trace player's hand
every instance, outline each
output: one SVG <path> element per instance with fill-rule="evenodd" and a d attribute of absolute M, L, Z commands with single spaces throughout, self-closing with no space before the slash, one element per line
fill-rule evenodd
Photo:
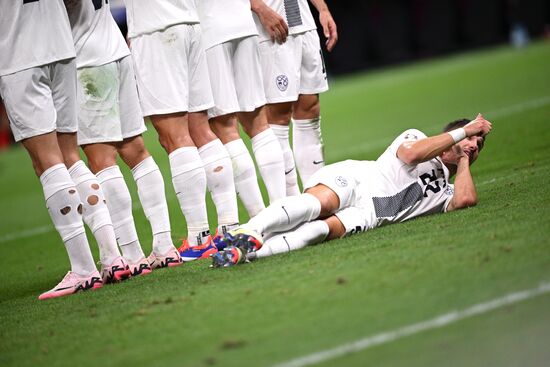
<path fill-rule="evenodd" d="M 490 133 L 492 126 L 491 122 L 487 120 L 479 113 L 476 118 L 465 126 L 464 127 L 467 137 L 474 136 L 478 136 L 483 137 Z"/>
<path fill-rule="evenodd" d="M 319 18 L 321 26 L 322 26 L 324 35 L 326 39 L 326 43 L 325 44 L 328 51 L 332 51 L 338 40 L 337 27 L 329 10 L 326 9 L 319 12 Z"/>
<path fill-rule="evenodd" d="M 285 42 L 287 38 L 289 30 L 288 31 L 288 26 L 282 17 L 274 11 L 268 6 L 262 6 L 256 13 L 262 25 L 266 30 L 270 36 L 272 41 L 281 44 Z"/>

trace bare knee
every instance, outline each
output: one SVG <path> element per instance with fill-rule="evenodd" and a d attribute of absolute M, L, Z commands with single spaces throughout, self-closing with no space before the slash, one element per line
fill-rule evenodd
<path fill-rule="evenodd" d="M 276 103 L 267 105 L 267 119 L 269 124 L 284 125 L 288 125 L 290 121 L 292 114 L 292 102 L 286 102 L 282 103 Z"/>
<path fill-rule="evenodd" d="M 91 171 L 95 174 L 100 171 L 104 169 L 115 165 L 117 152 L 115 146 L 110 144 L 89 144 L 82 147 L 87 157 L 88 161 L 88 165 Z"/>
<path fill-rule="evenodd" d="M 307 189 L 305 192 L 314 196 L 318 199 L 321 205 L 321 210 L 319 218 L 326 218 L 330 216 L 336 212 L 339 208 L 340 200 L 337 194 L 327 186 L 322 184 L 319 184 L 315 186 Z"/>
<path fill-rule="evenodd" d="M 128 167 L 132 168 L 150 156 L 150 154 L 145 146 L 144 141 L 141 135 L 126 139 L 118 145 L 118 152 L 125 163 Z"/>
<path fill-rule="evenodd" d="M 188 117 L 187 113 L 174 113 L 176 114 L 157 115 L 151 116 L 151 120 L 158 133 L 160 144 L 168 154 L 181 147 L 188 146 L 195 146 L 190 136 L 188 126 Z"/>
<path fill-rule="evenodd" d="M 318 117 L 320 114 L 320 106 L 319 95 L 317 94 L 310 95 L 306 94 L 301 94 L 293 106 L 293 117 L 296 119 L 312 119 Z"/>
<path fill-rule="evenodd" d="M 210 126 L 211 129 L 218 138 L 225 144 L 235 140 L 240 139 L 238 128 L 238 123 L 235 114 L 231 114 L 229 115 L 219 116 L 209 120 Z"/>
<path fill-rule="evenodd" d="M 208 121 L 208 117 L 207 113 L 203 111 L 204 112 L 199 112 L 189 113 L 189 131 L 191 138 L 197 147 L 201 147 L 218 138 L 212 130 Z"/>
<path fill-rule="evenodd" d="M 327 225 L 329 229 L 329 233 L 326 239 L 327 241 L 335 239 L 341 238 L 346 234 L 346 230 L 344 225 L 342 223 L 337 216 L 333 215 L 323 220 Z"/>
<path fill-rule="evenodd" d="M 269 127 L 267 120 L 267 115 L 265 106 L 262 106 L 251 112 L 242 112 L 238 113 L 238 117 L 245 132 L 251 138 L 268 129 Z"/>

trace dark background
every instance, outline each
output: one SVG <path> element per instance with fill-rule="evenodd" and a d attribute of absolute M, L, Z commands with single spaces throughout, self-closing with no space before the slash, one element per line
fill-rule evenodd
<path fill-rule="evenodd" d="M 332 53 L 324 53 L 326 64 L 330 73 L 339 74 L 410 61 L 416 59 L 442 55 L 463 50 L 510 42 L 512 29 L 519 26 L 521 35 L 527 34 L 531 39 L 550 35 L 550 1 L 546 0 L 367 0 L 360 1 L 346 0 L 325 0 L 331 11 L 338 27 L 339 41 Z M 317 21 L 318 15 L 311 6 Z"/>

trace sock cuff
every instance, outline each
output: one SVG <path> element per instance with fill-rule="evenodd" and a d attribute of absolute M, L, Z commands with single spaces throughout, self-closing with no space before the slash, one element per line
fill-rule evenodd
<path fill-rule="evenodd" d="M 313 209 L 312 210 L 311 216 L 311 220 L 316 218 L 320 215 L 321 209 L 321 202 L 313 195 L 308 193 L 305 193 L 301 194 L 302 198 L 306 201 L 305 205 L 309 208 Z"/>
<path fill-rule="evenodd" d="M 321 117 L 319 115 L 318 117 L 311 119 L 292 119 L 292 122 L 295 128 L 299 130 L 305 130 L 316 129 L 320 128 L 321 121 Z"/>
<path fill-rule="evenodd" d="M 249 154 L 248 150 L 242 139 L 237 139 L 227 143 L 224 145 L 230 156 L 231 157 L 235 157 L 244 154 Z"/>
<path fill-rule="evenodd" d="M 290 130 L 288 125 L 269 124 L 269 125 L 276 136 L 280 139 L 288 139 L 289 137 L 289 130 Z"/>
<path fill-rule="evenodd" d="M 278 139 L 273 130 L 269 128 L 263 131 L 255 136 L 251 139 L 253 150 L 254 152 L 258 149 L 270 143 L 276 141 L 278 144 Z"/>
<path fill-rule="evenodd" d="M 228 152 L 219 139 L 216 139 L 199 148 L 198 151 L 204 165 L 205 166 L 224 159 L 229 159 L 229 154 Z"/>
<path fill-rule="evenodd" d="M 107 181 L 113 179 L 123 178 L 122 172 L 121 171 L 118 165 L 114 165 L 114 166 L 109 167 L 102 170 L 97 173 L 96 176 L 101 184 L 102 184 Z"/>
<path fill-rule="evenodd" d="M 136 165 L 131 171 L 134 179 L 136 181 L 145 176 L 151 173 L 156 171 L 160 171 L 159 167 L 158 166 L 154 160 L 152 156 L 149 156 Z"/>
<path fill-rule="evenodd" d="M 196 147 L 182 147 L 175 150 L 169 154 L 169 159 L 172 177 L 175 177 L 188 172 L 198 169 L 204 169 L 203 163 Z"/>
<path fill-rule="evenodd" d="M 44 171 L 40 177 L 40 181 L 42 185 L 45 198 L 47 200 L 53 195 L 61 190 L 76 187 L 70 176 L 64 164 L 58 164 L 51 167 Z"/>
<path fill-rule="evenodd" d="M 75 184 L 75 185 L 79 185 L 87 181 L 96 181 L 97 177 L 90 171 L 83 161 L 77 161 L 68 171 L 71 177 Z"/>

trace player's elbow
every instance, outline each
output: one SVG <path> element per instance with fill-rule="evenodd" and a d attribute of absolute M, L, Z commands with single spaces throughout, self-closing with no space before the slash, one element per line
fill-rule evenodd
<path fill-rule="evenodd" d="M 422 158 L 420 153 L 415 149 L 411 146 L 406 146 L 402 145 L 399 149 L 397 154 L 399 159 L 408 165 L 416 165 L 422 162 Z"/>
<path fill-rule="evenodd" d="M 462 209 L 463 208 L 467 208 L 476 206 L 478 202 L 477 197 L 476 195 L 465 195 L 455 200 L 455 207 L 458 208 Z"/>

